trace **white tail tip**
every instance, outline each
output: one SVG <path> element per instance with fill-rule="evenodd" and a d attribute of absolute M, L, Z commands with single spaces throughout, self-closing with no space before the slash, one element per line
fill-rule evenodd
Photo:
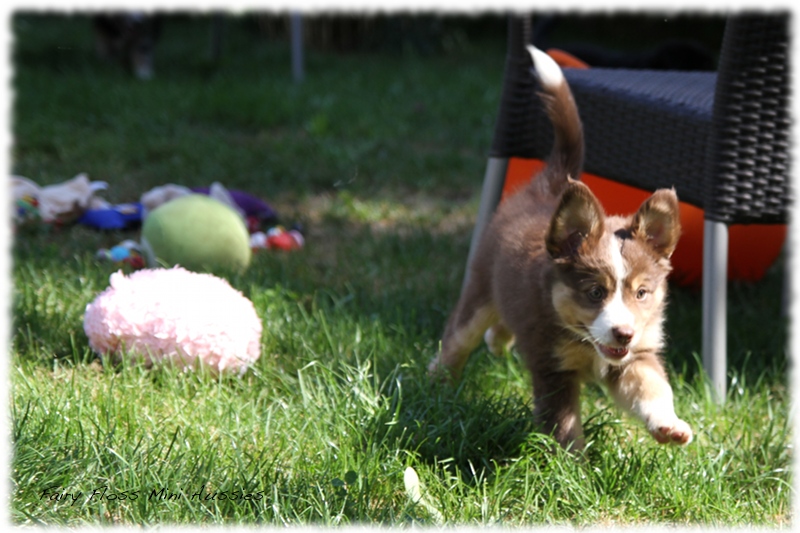
<path fill-rule="evenodd" d="M 546 53 L 531 45 L 526 46 L 532 59 L 538 76 L 542 85 L 547 88 L 554 88 L 559 86 L 564 80 L 563 72 L 553 58 Z"/>

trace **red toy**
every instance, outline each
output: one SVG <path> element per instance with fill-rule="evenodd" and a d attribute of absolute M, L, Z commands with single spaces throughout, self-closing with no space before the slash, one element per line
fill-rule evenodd
<path fill-rule="evenodd" d="M 288 251 L 301 248 L 304 244 L 304 237 L 297 229 L 287 230 L 280 225 L 269 230 L 266 234 L 263 232 L 256 232 L 251 235 L 250 244 L 252 249 L 276 249 Z"/>

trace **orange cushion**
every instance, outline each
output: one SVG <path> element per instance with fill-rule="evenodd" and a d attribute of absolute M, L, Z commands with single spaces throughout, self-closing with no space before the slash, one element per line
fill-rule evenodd
<path fill-rule="evenodd" d="M 588 64 L 573 55 L 559 49 L 551 48 L 545 52 L 552 57 L 560 67 L 565 68 L 583 68 L 581 69 L 589 68 Z"/>

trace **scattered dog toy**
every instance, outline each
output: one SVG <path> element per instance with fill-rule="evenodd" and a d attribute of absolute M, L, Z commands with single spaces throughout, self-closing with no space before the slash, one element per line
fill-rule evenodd
<path fill-rule="evenodd" d="M 252 253 L 249 244 L 249 235 L 242 219 L 232 208 L 213 198 L 200 194 L 191 194 L 170 201 L 154 209 L 144 220 L 141 235 L 142 248 L 149 267 L 179 265 L 189 270 L 221 273 L 226 272 L 244 272 L 250 264 Z"/>
<path fill-rule="evenodd" d="M 287 251 L 298 249 L 303 247 L 305 243 L 304 237 L 298 229 L 294 228 L 288 231 L 281 226 L 276 226 L 265 233 L 260 231 L 253 233 L 250 237 L 250 245 L 252 249 L 275 249 Z"/>
<path fill-rule="evenodd" d="M 40 220 L 38 205 L 38 200 L 34 197 L 27 195 L 25 195 L 15 200 L 16 209 L 15 216 L 15 223 L 20 224 L 36 220 Z"/>
<path fill-rule="evenodd" d="M 116 361 L 127 359 L 144 363 L 148 367 L 155 364 L 172 363 L 186 371 L 205 365 L 215 372 L 232 371 L 242 374 L 260 357 L 262 324 L 251 301 L 236 290 L 225 280 L 210 274 L 201 274 L 177 267 L 169 269 L 143 269 L 126 276 L 121 271 L 110 275 L 110 286 L 86 306 L 84 328 L 92 349 L 99 354 L 112 356 Z"/>
<path fill-rule="evenodd" d="M 57 184 L 41 187 L 30 179 L 20 176 L 11 176 L 12 184 L 12 191 L 15 201 L 30 198 L 36 201 L 40 218 L 46 223 L 68 224 L 77 220 L 86 210 L 91 208 L 95 193 L 108 187 L 107 182 L 97 181 L 90 181 L 86 173 L 81 173 L 70 180 Z"/>
<path fill-rule="evenodd" d="M 133 269 L 142 269 L 145 265 L 145 259 L 139 244 L 132 240 L 126 240 L 109 249 L 100 249 L 96 254 L 97 259 L 111 261 L 115 263 L 122 263 L 130 265 Z"/>
<path fill-rule="evenodd" d="M 260 228 L 268 227 L 277 223 L 278 219 L 277 214 L 270 205 L 255 196 L 244 191 L 233 189 L 227 190 L 233 204 L 236 206 L 246 219 L 249 231 L 253 232 Z M 192 188 L 193 192 L 210 195 L 216 197 L 214 193 L 214 185 L 211 187 L 200 187 Z"/>
<path fill-rule="evenodd" d="M 118 230 L 131 229 L 140 225 L 142 220 L 142 205 L 139 203 L 122 203 L 124 204 L 102 206 L 98 208 L 86 210 L 83 214 L 77 221 L 78 223 L 102 230 Z"/>
<path fill-rule="evenodd" d="M 232 208 L 242 216 L 250 233 L 254 233 L 264 227 L 268 227 L 277 223 L 278 217 L 275 211 L 264 201 L 244 191 L 233 189 L 229 190 L 219 183 L 215 182 L 209 187 L 197 187 L 191 188 L 174 184 L 167 184 L 156 187 L 142 194 L 140 202 L 143 206 L 144 217 L 159 206 L 178 198 L 192 194 L 202 194 L 216 199 Z"/>

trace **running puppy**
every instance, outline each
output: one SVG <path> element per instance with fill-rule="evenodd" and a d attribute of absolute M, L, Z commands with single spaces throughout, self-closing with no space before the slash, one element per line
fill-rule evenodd
<path fill-rule="evenodd" d="M 484 337 L 492 353 L 499 354 L 514 341 L 532 375 L 535 405 L 534 416 L 541 430 L 552 435 L 564 448 L 581 449 L 583 445 L 579 395 L 582 381 L 597 380 L 605 384 L 618 405 L 640 418 L 658 443 L 688 444 L 692 439 L 691 427 L 674 413 L 673 394 L 659 356 L 664 344 L 662 328 L 670 260 L 681 232 L 675 190 L 659 189 L 631 217 L 607 216 L 587 186 L 573 179 L 581 174 L 583 155 L 583 130 L 575 103 L 562 71 L 548 55 L 533 47 L 529 48 L 543 91 L 540 95 L 555 129 L 555 143 L 546 168 L 524 190 L 502 203 L 478 245 L 463 292 L 447 324 L 440 353 L 428 366 L 432 375 L 445 373 L 458 380 L 470 354 Z"/>

